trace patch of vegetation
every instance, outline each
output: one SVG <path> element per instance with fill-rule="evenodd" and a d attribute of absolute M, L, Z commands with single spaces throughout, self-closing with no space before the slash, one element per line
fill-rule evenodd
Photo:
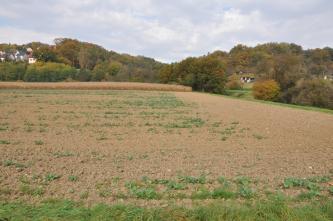
<path fill-rule="evenodd" d="M 18 169 L 23 169 L 27 167 L 25 164 L 19 163 L 15 161 L 11 160 L 5 160 L 3 163 L 4 166 L 7 167 L 14 166 Z"/>
<path fill-rule="evenodd" d="M 160 196 L 156 191 L 154 188 L 150 187 L 141 186 L 139 185 L 135 182 L 127 182 L 125 186 L 129 190 L 130 194 L 134 196 L 139 199 L 148 199 L 146 200 L 156 199 L 160 198 Z"/>
<path fill-rule="evenodd" d="M 329 192 L 333 197 L 333 186 L 332 186 L 331 187 L 330 186 L 328 190 Z"/>
<path fill-rule="evenodd" d="M 253 137 L 259 140 L 261 140 L 265 138 L 265 137 L 259 134 L 253 134 Z"/>
<path fill-rule="evenodd" d="M 49 173 L 45 176 L 45 180 L 49 182 L 59 179 L 60 179 L 61 176 L 53 173 Z"/>
<path fill-rule="evenodd" d="M 240 185 L 249 185 L 251 183 L 251 179 L 248 177 L 240 176 L 235 178 L 235 182 Z"/>
<path fill-rule="evenodd" d="M 37 187 L 29 185 L 30 184 L 24 184 L 20 186 L 20 191 L 24 194 L 34 196 L 42 196 L 45 192 L 45 191 L 42 186 L 37 186 Z"/>
<path fill-rule="evenodd" d="M 116 205 L 112 206 L 103 204 L 99 204 L 92 207 L 84 207 L 82 204 L 69 201 L 48 200 L 36 205 L 27 204 L 16 202 L 9 203 L 5 202 L 0 204 L 0 220 L 30 221 L 35 220 L 69 220 L 73 221 L 90 220 L 140 220 L 144 221 L 171 220 L 184 220 L 188 221 L 201 220 L 231 220 L 235 221 L 254 220 L 277 220 L 328 221 L 333 219 L 333 200 L 317 202 L 310 202 L 296 206 L 291 206 L 289 202 L 281 199 L 271 199 L 263 201 L 259 201 L 251 204 L 235 202 L 216 203 L 200 206 L 196 206 L 192 208 L 176 207 L 158 208 L 160 207 L 145 208 L 128 205 Z"/>
<path fill-rule="evenodd" d="M 73 175 L 69 175 L 68 178 L 69 181 L 73 182 L 77 182 L 78 180 L 78 176 Z"/>
<path fill-rule="evenodd" d="M 170 182 L 166 183 L 167 188 L 170 190 L 183 190 L 187 189 L 187 186 L 182 183 L 178 183 L 174 181 L 168 181 Z"/>
<path fill-rule="evenodd" d="M 81 200 L 86 199 L 89 197 L 89 192 L 87 191 L 83 191 L 85 192 L 80 193 L 80 199 L 83 199 Z"/>
<path fill-rule="evenodd" d="M 0 131 L 5 131 L 9 130 L 9 123 L 0 123 Z"/>
<path fill-rule="evenodd" d="M 202 127 L 205 123 L 205 121 L 200 118 L 185 118 L 185 119 L 179 122 L 178 121 L 166 124 L 165 127 L 168 128 L 185 128 Z"/>
<path fill-rule="evenodd" d="M 75 155 L 71 152 L 67 151 L 63 152 L 57 152 L 53 154 L 56 158 L 69 157 L 73 156 Z"/>
<path fill-rule="evenodd" d="M 232 192 L 225 188 L 217 188 L 212 191 L 211 195 L 213 199 L 226 199 L 235 198 L 236 196 L 237 195 L 233 192 Z"/>
<path fill-rule="evenodd" d="M 208 199 L 212 197 L 212 193 L 207 189 L 202 187 L 203 188 L 201 188 L 198 190 L 192 193 L 191 198 L 192 199 Z"/>
<path fill-rule="evenodd" d="M 190 176 L 178 176 L 179 181 L 184 183 L 193 184 L 205 184 L 206 182 L 206 176 L 204 175 L 202 175 L 198 177 Z"/>
<path fill-rule="evenodd" d="M 222 185 L 222 186 L 226 188 L 230 186 L 230 183 L 225 177 L 221 176 L 220 177 L 219 176 L 217 180 L 218 182 L 218 183 Z"/>
<path fill-rule="evenodd" d="M 10 143 L 10 141 L 6 140 L 0 140 L 0 144 L 7 145 L 11 144 Z"/>
<path fill-rule="evenodd" d="M 247 186 L 240 186 L 239 191 L 239 195 L 244 198 L 249 199 L 254 197 L 255 195 L 255 194 L 254 190 Z"/>
<path fill-rule="evenodd" d="M 301 200 L 310 200 L 321 195 L 320 192 L 316 191 L 313 191 L 311 190 L 307 192 L 303 192 L 299 194 L 296 198 L 296 199 Z"/>
<path fill-rule="evenodd" d="M 318 190 L 320 189 L 317 183 L 323 183 L 327 182 L 331 180 L 331 178 L 327 176 L 323 176 L 325 177 L 316 177 L 304 179 L 296 178 L 286 178 L 283 183 L 283 187 L 287 189 L 295 187 L 301 187 L 306 188 L 310 190 Z"/>
<path fill-rule="evenodd" d="M 43 145 L 45 143 L 41 140 L 37 140 L 33 143 L 35 143 L 35 145 Z"/>

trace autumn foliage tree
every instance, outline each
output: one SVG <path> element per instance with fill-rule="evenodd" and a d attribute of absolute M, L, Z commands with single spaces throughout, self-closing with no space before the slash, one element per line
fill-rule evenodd
<path fill-rule="evenodd" d="M 260 81 L 256 82 L 253 86 L 253 94 L 256 99 L 271 101 L 273 101 L 277 99 L 280 92 L 280 87 L 276 81 L 274 80 L 266 80 L 264 81 Z"/>
<path fill-rule="evenodd" d="M 238 75 L 234 74 L 228 77 L 228 82 L 226 84 L 226 89 L 235 90 L 239 90 L 243 88 L 243 84 L 240 80 L 240 77 Z"/>
<path fill-rule="evenodd" d="M 293 89 L 293 94 L 291 103 L 304 105 L 311 106 L 323 107 L 333 109 L 333 82 L 323 80 L 314 78 L 315 79 L 303 79 L 297 82 L 296 86 Z"/>
<path fill-rule="evenodd" d="M 215 56 L 202 56 L 204 57 L 195 58 L 191 57 L 184 60 L 178 63 L 172 64 L 167 67 L 163 67 L 160 72 L 160 77 L 163 81 L 163 83 L 172 83 L 176 82 L 185 85 L 190 86 L 196 91 L 201 91 L 215 93 L 223 93 L 225 88 L 225 84 L 227 79 L 224 64 Z"/>

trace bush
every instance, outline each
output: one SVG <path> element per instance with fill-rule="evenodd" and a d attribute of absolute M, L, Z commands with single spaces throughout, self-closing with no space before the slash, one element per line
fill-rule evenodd
<path fill-rule="evenodd" d="M 226 89 L 233 90 L 240 90 L 244 87 L 243 86 L 241 82 L 236 80 L 232 80 L 232 81 L 227 82 L 226 87 Z"/>
<path fill-rule="evenodd" d="M 75 78 L 75 80 L 77 80 L 83 82 L 90 81 L 90 80 L 92 76 L 92 74 L 90 70 L 86 69 L 82 69 L 78 72 L 77 73 L 77 74 Z"/>
<path fill-rule="evenodd" d="M 292 99 L 291 102 L 295 104 L 314 106 L 333 109 L 333 84 L 332 82 L 320 79 L 313 79 L 303 80 L 303 79 L 298 81 L 296 85 L 291 91 L 292 95 Z"/>
<path fill-rule="evenodd" d="M 253 86 L 253 94 L 256 99 L 264 100 L 273 101 L 277 99 L 280 92 L 280 88 L 278 84 L 275 80 L 264 80 L 266 81 L 262 81 L 256 82 Z"/>
<path fill-rule="evenodd" d="M 228 78 L 228 82 L 226 84 L 226 89 L 233 90 L 239 90 L 243 88 L 243 84 L 240 80 L 238 75 L 234 74 L 232 75 Z"/>
<path fill-rule="evenodd" d="M 22 80 L 26 70 L 26 64 L 24 63 L 16 63 L 2 62 L 4 63 L 0 63 L 0 81 L 13 81 Z"/>
<path fill-rule="evenodd" d="M 24 79 L 25 81 L 32 82 L 54 82 L 63 81 L 69 78 L 74 78 L 76 74 L 76 69 L 64 64 L 48 62 L 49 63 L 38 63 L 31 65 L 29 65 L 25 74 Z"/>

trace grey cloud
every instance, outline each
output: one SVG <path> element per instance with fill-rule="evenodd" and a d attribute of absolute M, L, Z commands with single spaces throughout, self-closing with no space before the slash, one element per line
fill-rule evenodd
<path fill-rule="evenodd" d="M 165 61 L 174 61 L 182 59 L 187 56 L 197 56 L 217 49 L 228 50 L 238 43 L 253 45 L 269 41 L 278 41 L 293 42 L 308 47 L 333 46 L 333 25 L 331 25 L 333 4 L 330 0 L 286 0 L 276 1 L 258 0 L 254 1 L 246 0 L 237 0 L 233 1 L 223 0 L 198 0 L 194 1 L 186 0 L 170 1 L 154 0 L 70 0 L 2 0 L 0 11 L 0 42 L 16 42 L 20 43 L 34 40 L 51 42 L 53 37 L 70 37 L 99 44 L 109 49 L 125 53 L 138 54 L 152 57 Z"/>

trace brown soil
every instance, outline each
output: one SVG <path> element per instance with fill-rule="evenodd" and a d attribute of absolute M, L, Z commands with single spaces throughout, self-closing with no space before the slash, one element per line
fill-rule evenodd
<path fill-rule="evenodd" d="M 52 197 L 85 201 L 89 203 L 104 202 L 112 203 L 122 201 L 122 197 L 115 197 L 126 192 L 125 182 L 141 180 L 145 176 L 151 179 L 174 179 L 178 176 L 199 176 L 203 174 L 212 180 L 222 176 L 232 179 L 237 176 L 245 176 L 260 180 L 266 186 L 277 188 L 285 177 L 307 177 L 327 175 L 333 168 L 333 115 L 316 112 L 306 111 L 199 93 L 124 91 L 42 91 L 24 90 L 12 91 L 2 90 L 0 94 L 0 171 L 0 198 L 36 201 Z M 37 198 L 34 193 L 24 190 L 24 186 L 44 189 L 45 193 Z M 60 175 L 59 179 L 44 181 L 49 174 Z M 216 182 L 209 182 L 207 189 L 216 186 Z M 77 182 L 70 181 L 68 176 L 76 176 Z M 186 192 L 190 192 L 197 187 L 190 187 Z M 107 191 L 109 187 L 113 195 L 109 196 Z M 146 201 L 142 199 L 141 203 L 145 205 Z"/>

